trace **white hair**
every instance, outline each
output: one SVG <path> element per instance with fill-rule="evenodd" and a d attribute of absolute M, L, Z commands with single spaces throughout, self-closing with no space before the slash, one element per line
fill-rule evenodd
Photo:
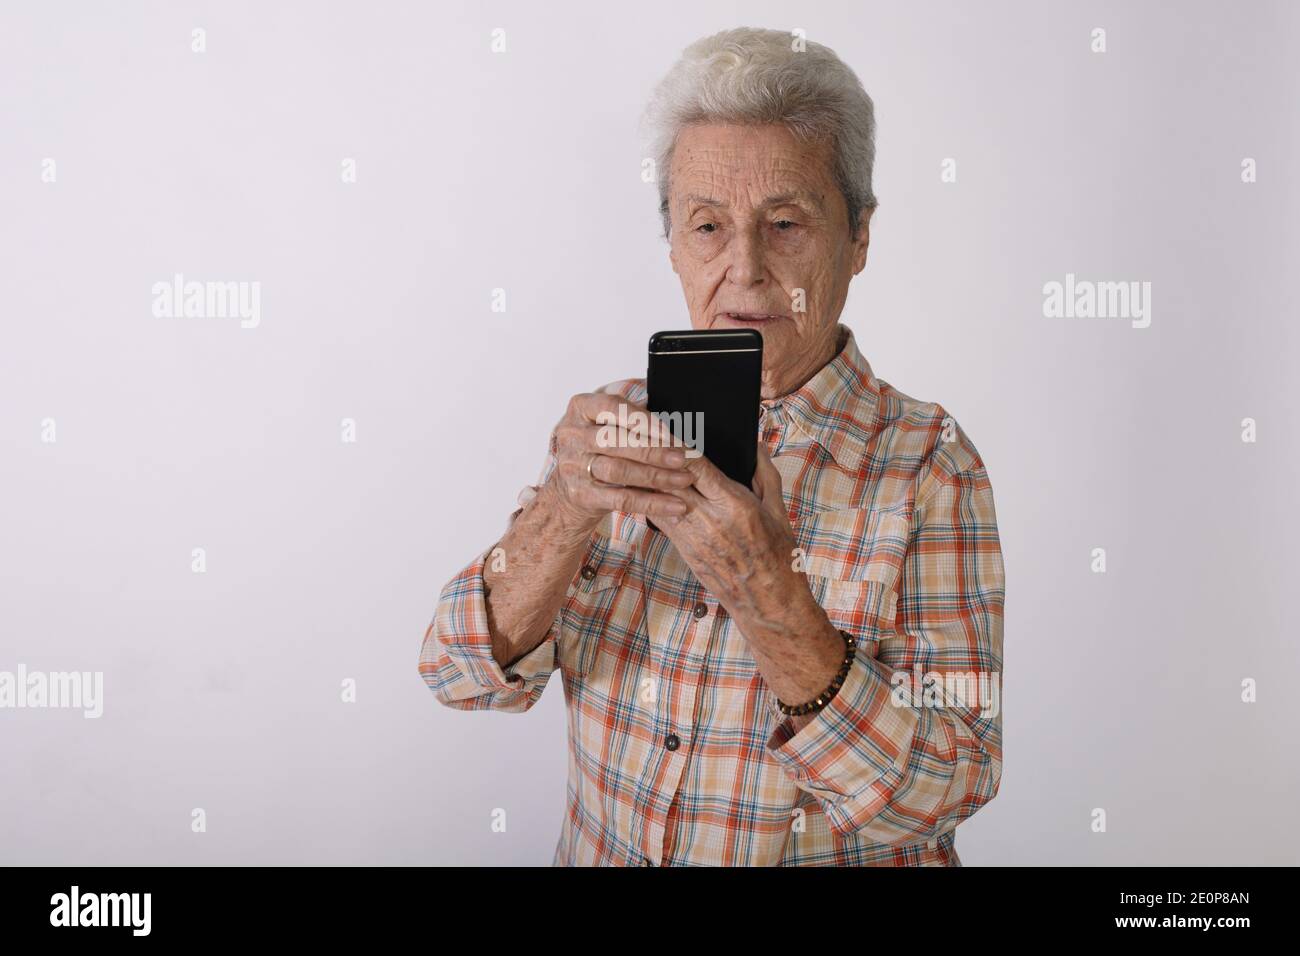
<path fill-rule="evenodd" d="M 691 124 L 716 123 L 751 125 L 776 123 L 784 125 L 802 142 L 829 142 L 833 151 L 834 174 L 847 206 L 851 233 L 857 237 L 859 212 L 877 207 L 872 187 L 875 125 L 873 103 L 856 75 L 831 49 L 778 30 L 739 28 L 717 33 L 692 43 L 656 88 L 646 112 L 645 122 L 652 132 L 652 154 L 656 164 L 661 215 L 666 238 L 671 232 L 669 196 L 671 160 L 679 132 Z"/>

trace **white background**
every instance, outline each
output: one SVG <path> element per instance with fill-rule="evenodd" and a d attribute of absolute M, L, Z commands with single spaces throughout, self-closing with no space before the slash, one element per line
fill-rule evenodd
<path fill-rule="evenodd" d="M 521 486 L 536 479 L 548 433 L 570 394 L 642 372 L 649 333 L 688 324 L 660 228 L 637 122 L 651 88 L 689 41 L 732 25 L 802 28 L 853 66 L 878 105 L 877 211 L 867 269 L 855 282 L 843 316 L 878 375 L 911 396 L 943 403 L 978 445 L 993 481 L 1007 572 L 1004 774 L 999 796 L 957 831 L 964 863 L 1300 863 L 1295 577 L 1297 184 L 1298 11 L 1294 4 L 795 3 L 517 4 L 15 3 L 0 14 L 0 669 L 104 671 L 105 715 L 94 721 L 72 711 L 0 710 L 0 863 L 550 863 L 566 787 L 563 701 L 558 675 L 530 714 L 461 713 L 440 707 L 416 673 L 419 645 L 442 584 L 500 533 Z M 1042 317 L 1043 285 L 1070 272 L 1082 279 L 1152 282 L 1152 324 Z M 262 282 L 262 323 L 153 317 L 151 285 L 180 271 L 189 279 Z M 1107 548 L 1108 573 L 1091 573 L 1092 548 Z M 1258 443 L 1241 442 L 1242 418 L 1258 420 Z M 1258 703 L 1240 701 L 1242 679 L 1259 681 Z M 1090 52 L 1092 28 L 1107 29 L 1107 53 Z M 1257 159 L 1258 183 L 1241 182 L 1242 158 Z M 189 570 L 194 547 L 207 549 L 207 574 Z M 56 419 L 58 443 L 40 442 L 42 419 Z M 340 442 L 343 417 L 357 420 L 357 443 Z M 507 810 L 508 832 L 490 831 L 492 809 Z M 357 159 L 358 182 L 340 182 L 345 157 Z M 1091 832 L 1093 807 L 1107 810 L 1107 833 Z M 193 28 L 207 30 L 207 52 L 190 52 Z M 207 811 L 207 833 L 190 832 L 194 807 Z M 957 159 L 958 182 L 939 181 L 946 157 Z M 357 681 L 357 703 L 339 701 L 344 678 Z M 506 30 L 507 53 L 489 51 L 495 27 Z M 57 183 L 40 181 L 44 158 L 56 159 Z M 507 312 L 489 310 L 496 287 L 506 289 Z"/>

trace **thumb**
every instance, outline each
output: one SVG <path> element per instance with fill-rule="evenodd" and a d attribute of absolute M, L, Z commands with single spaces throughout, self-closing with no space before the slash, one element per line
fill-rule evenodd
<path fill-rule="evenodd" d="M 782 494 L 782 480 L 779 472 L 772 461 L 765 442 L 759 440 L 757 447 L 757 461 L 755 475 L 753 481 L 753 490 L 766 507 L 774 513 L 785 515 L 785 506 Z"/>
<path fill-rule="evenodd" d="M 687 457 L 686 469 L 694 475 L 694 488 L 706 499 L 713 500 L 724 497 L 737 486 L 704 455 L 694 458 Z"/>

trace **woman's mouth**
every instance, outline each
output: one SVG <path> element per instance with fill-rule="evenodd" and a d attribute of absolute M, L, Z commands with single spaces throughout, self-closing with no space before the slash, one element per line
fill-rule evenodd
<path fill-rule="evenodd" d="M 719 312 L 717 317 L 733 323 L 745 325 L 759 325 L 789 318 L 785 315 L 776 313 L 752 312 Z"/>

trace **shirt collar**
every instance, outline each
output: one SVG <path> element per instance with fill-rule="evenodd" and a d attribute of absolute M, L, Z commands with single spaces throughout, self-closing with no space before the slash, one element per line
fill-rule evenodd
<path fill-rule="evenodd" d="M 764 419 L 787 420 L 823 448 L 835 462 L 846 469 L 855 470 L 860 466 L 870 440 L 879 429 L 880 385 L 866 359 L 858 349 L 851 329 L 839 324 L 840 349 L 837 355 L 797 390 L 779 398 L 761 401 Z"/>

